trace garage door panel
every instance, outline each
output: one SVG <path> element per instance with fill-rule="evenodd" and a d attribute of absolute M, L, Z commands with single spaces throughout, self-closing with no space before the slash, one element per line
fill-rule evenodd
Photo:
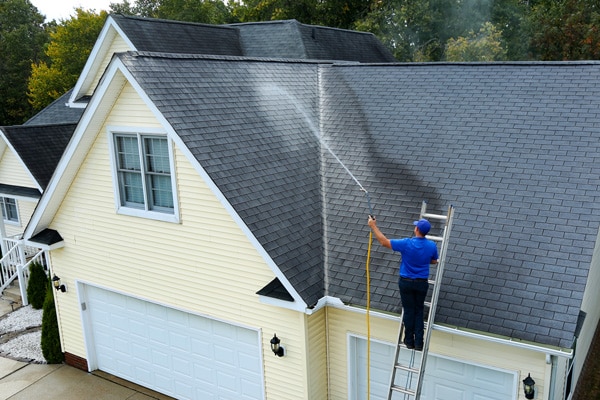
<path fill-rule="evenodd" d="M 263 385 L 261 356 L 258 332 L 224 323 L 104 290 L 87 286 L 87 299 L 91 329 L 90 336 L 98 368 L 131 381 L 180 399 L 196 398 L 209 399 L 235 398 L 248 399 L 263 399 Z"/>

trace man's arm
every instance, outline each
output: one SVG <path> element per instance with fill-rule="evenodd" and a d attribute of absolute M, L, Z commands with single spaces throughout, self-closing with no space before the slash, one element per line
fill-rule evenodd
<path fill-rule="evenodd" d="M 376 238 L 380 243 L 382 245 L 387 248 L 391 249 L 391 243 L 389 239 L 380 231 L 376 224 L 376 222 L 374 218 L 370 215 L 369 214 L 368 224 L 372 230 Z"/>

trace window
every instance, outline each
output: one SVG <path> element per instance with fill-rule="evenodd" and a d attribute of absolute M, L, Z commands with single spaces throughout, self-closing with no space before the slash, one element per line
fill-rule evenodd
<path fill-rule="evenodd" d="M 16 200 L 12 198 L 0 197 L 0 202 L 2 206 L 2 215 L 4 220 L 10 222 L 18 223 L 19 219 L 17 205 Z"/>
<path fill-rule="evenodd" d="M 118 188 L 119 205 L 123 208 L 144 212 L 168 214 L 175 214 L 175 204 L 171 171 L 171 162 L 169 142 L 165 136 L 147 134 L 126 134 L 120 133 L 114 135 L 114 139 L 116 170 L 116 177 Z"/>

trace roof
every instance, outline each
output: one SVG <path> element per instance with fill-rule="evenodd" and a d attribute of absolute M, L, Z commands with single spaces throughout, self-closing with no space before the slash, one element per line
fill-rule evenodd
<path fill-rule="evenodd" d="M 295 20 L 276 21 L 223 25 L 214 25 L 137 17 L 114 14 L 110 16 L 122 30 L 138 51 L 257 57 L 274 58 L 309 59 L 363 62 L 392 62 L 396 61 L 390 51 L 371 33 L 347 30 L 303 24 Z"/>
<path fill-rule="evenodd" d="M 230 25 L 239 29 L 242 48 L 245 56 L 252 57 L 263 57 L 301 59 L 351 61 L 365 63 L 396 62 L 391 52 L 371 33 L 355 31 L 312 25 L 303 24 L 295 20 L 284 20 L 281 21 L 256 22 Z"/>
<path fill-rule="evenodd" d="M 77 123 L 83 114 L 84 108 L 73 108 L 68 106 L 67 103 L 73 89 L 71 89 L 57 99 L 23 124 L 28 126 L 33 125 L 64 124 L 73 124 Z"/>
<path fill-rule="evenodd" d="M 410 235 L 422 201 L 427 199 L 429 211 L 443 213 L 450 203 L 457 207 L 436 322 L 549 345 L 571 347 L 600 222 L 600 87 L 589 82 L 599 82 L 600 63 L 527 63 L 344 65 L 212 58 L 129 52 L 118 56 L 274 260 L 309 306 L 325 295 L 337 297 L 348 304 L 365 306 L 365 271 L 368 231 L 366 219 L 369 209 L 358 182 L 368 190 L 381 228 L 390 238 Z M 371 308 L 399 312 L 397 281 L 398 255 L 376 247 L 371 265 Z"/>
<path fill-rule="evenodd" d="M 52 125 L 28 125 L 0 127 L 4 135 L 33 177 L 43 190 L 47 186 L 54 171 L 75 129 L 76 124 L 56 124 Z"/>
<path fill-rule="evenodd" d="M 225 26 L 146 18 L 116 14 L 109 15 L 122 30 L 130 41 L 134 45 L 136 50 L 159 52 L 202 54 L 242 56 L 243 52 L 240 46 L 237 29 Z"/>

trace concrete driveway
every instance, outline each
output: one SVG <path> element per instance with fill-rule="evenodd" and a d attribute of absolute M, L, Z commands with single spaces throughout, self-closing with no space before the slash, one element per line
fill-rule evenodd
<path fill-rule="evenodd" d="M 171 398 L 101 372 L 95 373 L 88 373 L 64 364 L 57 364 L 51 365 L 27 363 L 0 357 L 0 400 L 29 400 L 33 399 L 58 400 L 79 400 L 83 399 L 106 400 L 144 400 L 155 399 L 166 400 Z"/>

